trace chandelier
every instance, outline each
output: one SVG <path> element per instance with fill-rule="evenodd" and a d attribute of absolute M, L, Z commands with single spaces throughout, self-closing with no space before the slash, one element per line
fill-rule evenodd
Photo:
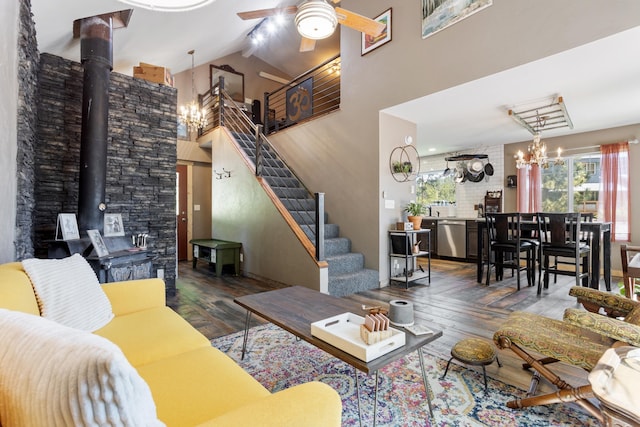
<path fill-rule="evenodd" d="M 516 160 L 516 167 L 519 169 L 527 167 L 530 167 L 535 164 L 542 168 L 546 169 L 550 166 L 548 160 L 546 143 L 542 141 L 539 133 L 536 133 L 532 142 L 528 146 L 527 150 L 528 154 L 526 158 L 523 152 L 520 149 L 515 156 Z M 557 148 L 557 156 L 552 163 L 555 165 L 564 165 L 564 161 L 561 156 L 562 148 Z"/>
<path fill-rule="evenodd" d="M 547 153 L 547 147 L 545 142 L 541 140 L 540 132 L 539 131 L 534 134 L 533 141 L 528 145 L 526 158 L 522 150 L 519 150 L 515 156 L 517 169 L 528 168 L 535 164 L 542 168 L 546 169 L 550 166 Z M 541 117 L 539 113 L 536 110 L 536 125 L 535 129 L 540 129 L 545 127 L 545 117 Z M 554 165 L 564 165 L 564 161 L 561 156 L 562 148 L 557 148 L 557 156 L 554 161 Z"/>
<path fill-rule="evenodd" d="M 180 107 L 180 113 L 179 120 L 191 131 L 195 131 L 206 126 L 207 122 L 206 115 L 206 111 L 203 107 L 202 110 L 196 100 L 195 94 L 194 73 L 194 54 L 195 50 L 192 50 L 187 53 L 192 56 L 191 78 L 192 100 L 188 105 Z"/>
<path fill-rule="evenodd" d="M 134 6 L 136 6 L 155 11 L 168 12 L 180 12 L 192 10 L 207 5 L 215 0 L 119 0 L 122 2 Z"/>
<path fill-rule="evenodd" d="M 318 40 L 326 38 L 332 35 L 338 23 L 337 15 L 334 8 L 323 0 L 310 0 L 299 6 L 294 21 L 299 34 L 307 39 Z"/>

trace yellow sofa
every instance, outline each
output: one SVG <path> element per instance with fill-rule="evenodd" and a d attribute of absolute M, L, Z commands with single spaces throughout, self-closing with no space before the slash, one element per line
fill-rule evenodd
<path fill-rule="evenodd" d="M 341 422 L 341 399 L 331 387 L 319 382 L 311 382 L 272 394 L 225 354 L 213 347 L 207 339 L 166 305 L 164 282 L 158 278 L 105 284 L 101 286 L 110 301 L 115 316 L 107 325 L 93 332 L 116 344 L 149 387 L 156 406 L 158 418 L 168 426 L 321 426 L 339 426 Z M 23 269 L 21 263 L 0 264 L 0 308 L 40 315 L 37 301 L 29 277 Z"/>

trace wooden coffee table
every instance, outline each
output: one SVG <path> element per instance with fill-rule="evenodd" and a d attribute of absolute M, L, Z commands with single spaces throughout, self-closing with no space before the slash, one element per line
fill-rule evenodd
<path fill-rule="evenodd" d="M 434 330 L 434 334 L 416 336 L 406 331 L 406 342 L 404 346 L 373 360 L 366 362 L 316 337 L 311 335 L 311 323 L 344 313 L 349 312 L 360 315 L 364 314 L 361 305 L 353 301 L 328 295 L 300 286 L 296 286 L 239 297 L 233 300 L 247 310 L 242 353 L 244 359 L 248 337 L 251 315 L 255 314 L 354 367 L 354 373 L 356 381 L 360 422 L 362 421 L 360 410 L 360 390 L 357 370 L 369 374 L 375 372 L 374 426 L 376 421 L 378 384 L 378 371 L 385 366 L 417 350 L 430 414 L 433 419 L 431 399 L 431 391 L 425 371 L 422 347 L 442 336 L 442 331 Z"/>

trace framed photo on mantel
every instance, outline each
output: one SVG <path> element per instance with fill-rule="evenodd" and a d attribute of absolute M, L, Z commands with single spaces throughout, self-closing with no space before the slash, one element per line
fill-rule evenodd
<path fill-rule="evenodd" d="M 55 240 L 60 240 L 60 238 L 65 241 L 69 240 L 80 239 L 79 232 L 76 217 L 74 213 L 59 213 L 57 219 Z"/>
<path fill-rule="evenodd" d="M 87 233 L 93 245 L 95 253 L 98 257 L 103 257 L 109 255 L 109 252 L 100 234 L 99 230 L 87 230 Z"/>

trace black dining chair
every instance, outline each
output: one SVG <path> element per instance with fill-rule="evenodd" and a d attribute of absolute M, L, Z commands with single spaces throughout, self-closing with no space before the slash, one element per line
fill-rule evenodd
<path fill-rule="evenodd" d="M 542 280 L 542 258 L 541 249 L 542 245 L 537 224 L 537 215 L 534 213 L 520 213 L 521 225 L 521 240 L 529 242 L 534 246 L 532 254 L 533 259 L 532 263 L 535 273 L 535 268 L 537 265 L 538 277 L 538 281 Z M 535 274 L 533 277 L 533 281 L 535 284 Z"/>
<path fill-rule="evenodd" d="M 581 221 L 579 213 L 538 213 L 538 227 L 542 245 L 541 249 L 544 275 L 543 284 L 545 289 L 548 289 L 549 274 L 576 276 L 576 286 L 588 286 L 589 272 L 589 263 L 590 247 L 588 243 L 581 241 L 581 232 L 580 227 Z M 550 259 L 560 257 L 564 260 L 571 259 L 571 263 L 566 262 L 550 264 Z M 541 295 L 542 287 L 539 282 L 537 293 Z M 562 267 L 570 264 L 572 268 Z"/>
<path fill-rule="evenodd" d="M 593 239 L 592 233 L 586 231 L 581 227 L 579 234 L 579 241 L 591 247 L 592 237 Z M 594 214 L 590 212 L 579 212 L 581 222 L 593 222 L 594 218 Z M 555 265 L 558 266 L 563 264 L 568 265 L 572 265 L 575 263 L 572 261 L 566 261 L 560 257 L 555 257 Z M 554 283 L 557 283 L 557 274 L 554 274 Z M 589 256 L 590 259 L 590 253 Z"/>
<path fill-rule="evenodd" d="M 527 280 L 528 286 L 532 286 L 534 273 L 533 268 L 534 250 L 535 246 L 531 242 L 521 239 L 520 218 L 520 213 L 487 213 L 486 218 L 489 241 L 490 252 L 488 258 L 488 267 L 486 281 L 488 287 L 490 283 L 491 267 L 494 266 L 496 273 L 496 280 L 503 280 L 503 273 L 505 268 L 511 269 L 517 276 L 517 289 L 520 290 L 520 271 L 525 270 L 527 274 Z M 525 266 L 522 265 L 522 253 L 525 253 Z"/>

